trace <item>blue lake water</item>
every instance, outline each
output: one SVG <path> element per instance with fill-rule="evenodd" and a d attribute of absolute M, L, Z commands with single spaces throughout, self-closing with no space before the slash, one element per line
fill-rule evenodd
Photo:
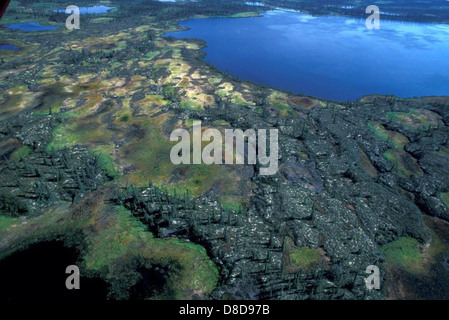
<path fill-rule="evenodd" d="M 85 7 L 79 7 L 80 11 L 80 14 L 98 14 L 107 13 L 107 12 L 116 7 L 112 7 L 101 5 L 97 5 L 99 6 Z M 56 9 L 51 12 L 58 12 L 65 13 L 66 9 Z"/>
<path fill-rule="evenodd" d="M 301 94 L 305 94 L 340 101 L 354 100 L 368 94 L 393 94 L 400 97 L 443 95 L 449 95 L 449 25 L 415 23 L 381 20 L 379 30 L 368 30 L 365 25 L 365 20 L 330 16 L 315 17 L 297 12 L 275 11 L 267 11 L 260 17 L 235 19 L 229 18 L 218 18 L 196 19 L 184 21 L 180 24 L 191 29 L 186 31 L 168 33 L 167 35 L 179 38 L 198 38 L 206 41 L 206 61 L 241 79 L 252 81 Z"/>
<path fill-rule="evenodd" d="M 14 30 L 18 30 L 26 32 L 41 31 L 49 31 L 54 30 L 60 28 L 56 26 L 47 26 L 41 25 L 35 22 L 26 22 L 24 23 L 23 23 L 4 25 L 8 28 Z"/>
<path fill-rule="evenodd" d="M 21 49 L 13 45 L 7 44 L 3 44 L 1 45 L 0 46 L 0 50 L 9 50 L 18 51 Z"/>

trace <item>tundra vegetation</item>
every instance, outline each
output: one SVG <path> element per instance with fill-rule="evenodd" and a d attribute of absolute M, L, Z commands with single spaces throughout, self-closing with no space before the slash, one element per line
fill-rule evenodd
<path fill-rule="evenodd" d="M 117 0 L 100 2 L 116 8 L 100 15 L 82 15 L 80 29 L 69 31 L 63 28 L 43 32 L 22 32 L 0 27 L 1 43 L 13 44 L 20 50 L 0 50 L 0 171 L 0 259 L 37 242 L 58 239 L 80 249 L 81 273 L 103 278 L 109 285 L 109 297 L 113 299 L 142 298 L 211 299 L 353 299 L 384 298 L 397 295 L 389 286 L 400 282 L 407 292 L 419 295 L 416 287 L 405 280 L 416 275 L 430 276 L 428 286 L 448 280 L 438 275 L 448 251 L 443 230 L 449 220 L 449 130 L 449 98 L 441 97 L 400 99 L 393 96 L 366 96 L 352 102 L 340 103 L 282 91 L 235 79 L 202 61 L 204 42 L 163 37 L 166 32 L 179 29 L 178 20 L 192 17 L 223 16 L 243 17 L 256 15 L 268 7 L 309 5 L 313 14 L 314 1 L 267 0 L 264 7 L 245 4 L 241 1 L 210 0 L 174 2 Z M 279 129 L 279 171 L 273 176 L 261 176 L 259 164 L 229 165 L 174 165 L 170 160 L 170 151 L 177 142 L 170 141 L 170 133 L 177 128 L 191 130 L 195 120 L 201 120 L 203 129 Z M 64 6 L 62 1 L 35 1 L 21 0 L 12 2 L 0 24 L 32 21 L 51 26 L 64 26 L 66 14 L 51 11 Z M 366 266 L 379 264 L 385 285 L 381 291 L 367 291 L 364 282 Z M 146 271 L 157 269 L 162 282 L 156 289 L 141 288 Z M 438 287 L 437 297 L 448 297 L 448 285 Z M 79 0 L 78 5 L 89 5 L 89 1 Z"/>

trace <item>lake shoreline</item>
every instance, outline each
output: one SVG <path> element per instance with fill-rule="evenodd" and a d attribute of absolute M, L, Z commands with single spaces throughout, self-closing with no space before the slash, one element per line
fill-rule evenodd
<path fill-rule="evenodd" d="M 401 69 L 405 64 L 403 60 L 408 45 L 406 39 L 400 39 L 398 45 L 386 36 L 393 31 L 399 36 L 409 29 L 419 32 L 418 36 L 425 40 L 423 33 L 439 26 L 416 22 L 411 23 L 389 20 L 384 22 L 384 34 L 367 33 L 362 29 L 365 25 L 363 19 L 334 17 L 327 17 L 317 18 L 301 13 L 296 13 L 291 14 L 279 11 L 268 11 L 260 14 L 258 18 L 273 19 L 272 15 L 280 15 L 275 22 L 262 22 L 258 19 L 253 21 L 258 23 L 254 27 L 249 23 L 236 23 L 234 19 L 222 17 L 183 19 L 179 20 L 175 28 L 170 28 L 163 36 L 178 39 L 184 39 L 200 41 L 203 61 L 237 80 L 241 80 L 277 89 L 297 95 L 305 95 L 321 99 L 342 102 L 355 101 L 365 96 L 380 95 L 394 95 L 400 98 L 429 97 L 445 96 L 444 91 L 445 82 L 440 83 L 436 86 L 425 84 L 428 78 L 422 78 L 411 69 Z M 220 44 L 222 40 L 211 39 L 209 28 L 215 28 L 214 32 L 221 32 L 219 28 L 229 28 L 230 32 L 219 34 L 219 38 L 226 35 L 226 41 L 239 43 L 246 39 L 244 35 L 232 33 L 233 28 L 249 28 L 250 32 L 255 32 L 255 28 L 267 28 L 266 23 L 278 23 L 283 26 L 282 22 L 277 21 L 286 15 L 288 19 L 302 19 L 316 21 L 320 20 L 316 33 L 310 26 L 310 23 L 301 25 L 305 28 L 309 28 L 307 35 L 311 40 L 301 40 L 304 45 L 312 47 L 301 61 L 308 61 L 307 59 L 316 59 L 312 49 L 319 44 L 313 39 L 312 35 L 317 34 L 321 36 L 322 28 L 332 29 L 336 35 L 327 41 L 330 36 L 324 33 L 323 42 L 331 45 L 328 50 L 332 51 L 341 50 L 340 57 L 351 56 L 351 51 L 354 56 L 350 60 L 349 71 L 344 70 L 342 74 L 331 74 L 335 78 L 331 82 L 323 83 L 319 82 L 319 73 L 314 71 L 314 64 L 303 71 L 313 74 L 312 80 L 317 83 L 312 85 L 316 88 L 312 90 L 298 83 L 298 79 L 290 74 L 294 72 L 301 74 L 301 67 L 297 64 L 289 66 L 295 70 L 289 71 L 280 71 L 272 75 L 272 79 L 282 79 L 277 84 L 273 83 L 274 80 L 267 81 L 249 76 L 249 73 L 256 74 L 256 65 L 269 66 L 273 57 L 257 56 L 258 62 L 243 63 L 243 54 L 227 48 L 228 45 Z M 385 69 L 378 66 L 377 70 L 386 70 L 383 76 L 388 82 L 377 77 L 374 84 L 370 84 L 369 79 L 364 79 L 358 70 L 365 70 L 370 61 L 365 61 L 361 55 L 369 55 L 369 41 L 376 41 L 382 45 L 378 52 L 378 56 L 389 56 L 382 61 L 386 61 Z M 263 52 L 273 44 L 278 47 L 284 45 L 277 40 L 277 35 L 270 31 L 271 42 L 261 38 L 246 46 L 244 55 L 255 57 L 256 51 Z M 321 61 L 325 62 L 328 69 L 332 70 L 333 66 L 341 69 L 343 61 L 337 58 L 332 61 L 333 57 L 325 54 L 319 50 L 319 56 L 323 55 L 318 66 L 318 70 L 322 68 Z M 409 59 L 410 65 L 425 65 L 429 68 L 428 72 L 433 72 L 437 76 L 443 77 L 439 69 L 422 61 L 422 57 L 416 52 L 414 57 Z M 347 35 L 339 37 L 337 32 L 349 32 L 354 33 L 354 37 L 364 36 L 360 44 L 352 44 Z M 277 58 L 281 58 L 291 65 L 294 54 L 287 55 L 269 51 L 271 55 Z M 433 60 L 438 59 L 433 55 L 439 55 L 444 45 L 430 48 Z M 399 52 L 394 56 L 385 55 L 383 51 L 390 50 L 390 46 L 397 46 Z M 290 43 L 288 48 L 295 45 L 296 38 L 279 33 L 279 37 L 289 37 Z M 419 41 L 425 41 L 420 38 L 413 42 L 412 46 L 422 45 Z M 288 70 L 287 66 L 272 66 L 280 70 Z M 335 93 L 330 95 L 325 93 L 318 93 L 322 90 Z M 303 50 L 292 48 L 301 56 Z M 303 78 L 301 83 L 309 84 L 307 78 Z M 353 50 L 355 48 L 364 48 L 360 53 Z M 222 50 L 227 50 L 227 56 L 218 52 Z M 447 30 L 441 30 L 441 40 Z M 270 68 L 265 68 L 260 71 L 266 71 L 273 72 Z M 364 82 L 360 84 L 356 79 L 360 77 Z M 355 34 L 354 28 L 363 30 Z M 264 46 L 257 49 L 252 48 L 260 45 Z M 415 79 L 410 84 L 407 79 Z M 339 40 L 338 46 L 332 43 Z M 404 74 L 404 70 L 409 73 L 408 77 Z M 230 59 L 236 62 L 225 62 Z M 374 73 L 376 68 L 370 67 Z M 402 72 L 394 72 L 395 68 Z M 284 24 L 287 28 L 290 22 Z M 212 19 L 207 23 L 205 19 Z M 222 27 L 215 27 L 218 23 Z M 343 48 L 340 43 L 346 44 Z M 260 29 L 261 33 L 266 29 Z M 344 79 L 344 85 L 340 79 Z M 367 86 L 363 90 L 361 86 Z M 285 74 L 287 77 L 278 74 Z M 195 26 L 194 31 L 191 26 Z M 382 46 L 383 41 L 387 41 Z"/>

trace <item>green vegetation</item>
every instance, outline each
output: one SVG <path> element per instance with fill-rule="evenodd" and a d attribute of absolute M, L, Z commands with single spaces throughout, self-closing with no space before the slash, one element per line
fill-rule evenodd
<path fill-rule="evenodd" d="M 402 237 L 397 240 L 393 242 L 387 244 L 381 247 L 380 252 L 384 256 L 386 263 L 394 266 L 403 268 L 408 271 L 414 272 L 418 272 L 422 271 L 423 265 L 423 258 L 421 252 L 422 247 L 416 239 L 408 237 Z"/>
<path fill-rule="evenodd" d="M 308 247 L 303 247 L 301 248 L 297 248 L 293 250 L 290 254 L 290 261 L 297 269 L 304 270 L 308 270 L 315 266 L 319 265 L 321 258 L 321 254 L 316 249 L 312 249 Z"/>
<path fill-rule="evenodd" d="M 212 123 L 217 126 L 221 126 L 230 128 L 231 126 L 229 122 L 222 120 L 216 120 Z"/>
<path fill-rule="evenodd" d="M 66 123 L 58 126 L 53 130 L 52 139 L 46 148 L 47 152 L 59 150 L 80 144 L 89 146 L 92 145 L 101 144 L 105 141 L 108 141 L 112 135 L 111 131 L 107 130 L 94 122 L 84 126 L 82 123 L 72 122 Z"/>
<path fill-rule="evenodd" d="M 94 153 L 98 158 L 98 162 L 102 171 L 107 175 L 112 178 L 118 177 L 119 173 L 115 166 L 112 153 L 113 153 L 113 147 L 111 146 L 100 146 L 96 148 Z"/>
<path fill-rule="evenodd" d="M 21 146 L 21 147 L 12 153 L 9 160 L 17 162 L 23 159 L 24 159 L 31 153 L 32 149 L 31 147 L 27 146 Z"/>
<path fill-rule="evenodd" d="M 395 149 L 391 149 L 384 152 L 383 156 L 394 165 L 392 169 L 397 171 L 400 176 L 404 178 L 409 178 L 412 176 L 419 176 L 424 174 L 416 159 L 406 152 L 402 150 Z"/>
<path fill-rule="evenodd" d="M 148 107 L 155 106 L 164 106 L 170 103 L 168 102 L 170 101 L 165 100 L 163 95 L 147 95 L 144 100 L 139 101 L 140 106 L 141 105 L 144 105 Z"/>
<path fill-rule="evenodd" d="M 253 102 L 249 102 L 244 99 L 241 93 L 234 93 L 231 98 L 231 102 L 237 104 L 241 106 L 253 106 L 256 104 Z"/>
<path fill-rule="evenodd" d="M 443 124 L 439 115 L 428 110 L 419 110 L 419 105 L 444 106 L 445 102 L 375 97 L 376 102 L 387 107 L 374 116 L 364 109 L 364 100 L 339 104 L 271 89 L 252 83 L 239 81 L 201 61 L 202 41 L 171 39 L 160 36 L 166 32 L 178 28 L 178 20 L 197 15 L 242 17 L 257 16 L 260 8 L 235 1 L 216 1 L 210 7 L 202 2 L 120 1 L 119 9 L 108 15 L 83 17 L 86 27 L 69 34 L 63 27 L 52 33 L 23 34 L 0 28 L 4 41 L 21 47 L 19 53 L 0 52 L 3 76 L 0 117 L 3 121 L 23 111 L 25 122 L 41 124 L 50 119 L 48 129 L 53 128 L 52 138 L 44 153 L 45 146 L 24 147 L 18 142 L 29 133 L 17 123 L 4 127 L 2 144 L 13 163 L 4 163 L 4 167 L 19 168 L 8 172 L 6 191 L 0 194 L 0 258 L 40 241 L 60 238 L 81 248 L 80 266 L 87 275 L 102 277 L 111 284 L 112 297 L 127 299 L 131 288 L 145 275 L 138 270 L 157 268 L 163 269 L 164 289 L 144 298 L 163 299 L 188 299 L 196 295 L 207 298 L 219 281 L 219 272 L 204 248 L 191 242 L 169 237 L 183 237 L 211 246 L 214 257 L 242 272 L 243 280 L 250 270 L 258 283 L 269 273 L 274 281 L 262 289 L 261 296 L 277 299 L 285 297 L 285 288 L 299 297 L 330 297 L 320 284 L 306 288 L 313 294 L 302 293 L 302 273 L 322 279 L 324 271 L 332 275 L 336 256 L 347 262 L 346 255 L 334 250 L 351 236 L 344 227 L 335 225 L 334 239 L 327 238 L 329 227 L 316 216 L 330 212 L 338 217 L 339 208 L 330 208 L 333 194 L 341 184 L 329 183 L 312 165 L 338 154 L 342 162 L 357 165 L 374 179 L 353 185 L 356 195 L 340 188 L 343 206 L 356 211 L 374 208 L 384 200 L 378 193 L 362 200 L 359 195 L 388 186 L 374 185 L 379 172 L 393 171 L 406 178 L 424 174 L 418 163 L 404 148 L 410 142 L 405 135 L 385 128 L 380 122 L 367 124 L 375 136 L 372 148 L 359 149 L 359 158 L 345 144 L 356 142 L 344 138 L 344 130 L 349 128 L 358 134 L 367 133 L 366 119 L 380 119 L 386 110 L 407 111 L 410 106 L 416 106 L 408 112 L 387 112 L 386 117 L 391 127 L 429 133 Z M 281 128 L 280 142 L 282 147 L 280 174 L 272 177 L 249 177 L 255 172 L 247 166 L 213 165 L 174 165 L 169 158 L 173 142 L 169 141 L 170 132 L 179 126 L 191 129 L 193 118 L 197 118 L 222 130 L 233 125 L 251 128 L 263 124 Z M 382 247 L 381 251 L 388 264 L 418 271 L 446 245 L 432 234 L 431 247 L 423 246 L 415 239 L 403 237 Z M 40 10 L 51 4 L 26 1 L 15 2 L 13 14 L 6 21 L 20 22 L 31 19 L 44 24 L 63 25 L 66 15 Z M 291 238 L 301 227 L 312 228 L 323 237 L 318 241 L 334 241 L 332 245 L 318 248 L 297 247 Z M 336 117 L 339 111 L 349 112 L 351 107 L 358 112 L 360 122 L 348 120 L 344 127 L 324 128 L 324 115 Z M 419 234 L 423 230 L 418 220 L 395 219 L 399 233 Z M 382 141 L 391 144 L 383 155 L 392 165 L 390 169 L 386 161 L 371 163 L 374 155 L 386 145 Z M 314 215 L 291 224 L 295 211 L 310 208 Z M 350 168 L 342 178 L 348 184 L 360 182 Z M 223 284 L 233 290 L 241 283 L 239 278 L 229 277 Z M 449 207 L 449 194 L 438 188 L 440 197 Z M 389 219 L 394 214 L 403 214 L 391 208 L 380 219 Z M 295 282 L 286 283 L 285 273 L 295 273 Z M 308 188 L 322 188 L 323 192 L 316 198 Z M 441 145 L 438 150 L 442 156 L 449 155 L 449 150 Z M 356 264 L 347 270 L 354 275 L 360 272 Z M 286 4 L 291 0 L 272 0 L 272 4 Z M 286 204 L 288 197 L 305 199 Z M 65 149 L 77 145 L 86 146 L 89 154 L 82 148 Z M 282 263 L 279 269 L 278 254 L 282 249 Z M 247 207 L 251 208 L 251 216 L 244 216 Z M 393 188 L 406 192 L 393 181 Z M 89 32 L 89 25 L 101 32 Z M 104 173 L 113 181 L 104 182 Z M 333 133 L 334 129 L 342 130 L 342 135 Z M 277 117 L 300 118 L 294 121 Z M 350 202 L 352 195 L 361 201 Z M 265 271 L 258 272 L 262 261 Z M 233 259 L 251 256 L 255 259 Z M 354 281 L 354 294 L 359 291 Z M 148 190 L 160 190 L 151 195 Z M 57 194 L 51 199 L 43 196 Z"/>
<path fill-rule="evenodd" d="M 170 159 L 170 150 L 176 143 L 168 140 L 161 135 L 161 126 L 166 121 L 165 117 L 156 119 L 134 120 L 134 125 L 139 127 L 142 132 L 142 138 L 132 140 L 132 141 L 119 150 L 122 161 L 134 165 L 137 170 L 124 175 L 120 180 L 122 184 L 126 182 L 136 186 L 146 186 L 150 180 L 154 185 L 170 191 L 175 190 L 179 194 L 184 194 L 188 189 L 193 198 L 201 195 L 214 187 L 220 200 L 226 199 L 224 205 L 229 208 L 237 209 L 246 197 L 244 192 L 250 192 L 250 182 L 242 181 L 240 175 L 241 166 L 208 165 L 204 164 L 194 165 L 174 165 Z M 193 119 L 185 120 L 186 126 L 190 126 Z"/>
<path fill-rule="evenodd" d="M 285 270 L 288 272 L 295 272 L 302 271 L 308 272 L 312 271 L 314 267 L 319 267 L 323 260 L 323 256 L 319 249 L 313 249 L 309 247 L 296 247 L 292 239 L 288 237 L 285 237 L 283 245 L 283 258 Z"/>
<path fill-rule="evenodd" d="M 443 201 L 446 205 L 447 206 L 449 207 L 449 193 L 441 193 L 440 196 Z"/>
<path fill-rule="evenodd" d="M 9 217 L 4 216 L 0 215 L 0 233 L 4 233 L 11 225 L 13 225 L 16 220 L 15 218 Z"/>
<path fill-rule="evenodd" d="M 242 207 L 242 201 L 243 201 L 242 197 L 237 197 L 223 196 L 219 198 L 219 199 L 222 205 L 222 208 L 226 210 L 232 210 L 236 212 L 238 212 Z"/>
<path fill-rule="evenodd" d="M 295 113 L 294 112 L 288 102 L 288 96 L 284 93 L 278 92 L 274 92 L 268 97 L 268 101 L 269 105 L 273 107 L 279 111 L 280 115 L 284 117 L 291 116 Z"/>
<path fill-rule="evenodd" d="M 409 143 L 409 139 L 407 137 L 400 133 L 393 131 L 386 130 L 384 126 L 377 122 L 369 122 L 368 126 L 375 136 L 382 140 L 387 142 L 393 146 L 393 149 L 386 150 L 382 156 L 393 164 L 393 169 L 398 172 L 399 175 L 404 178 L 409 178 L 415 175 L 422 175 L 423 172 L 416 159 L 404 150 L 405 145 Z"/>
<path fill-rule="evenodd" d="M 428 130 L 432 128 L 437 128 L 441 123 L 441 117 L 437 114 L 429 110 L 425 109 L 410 109 L 408 113 L 402 112 L 387 112 L 386 117 L 387 119 L 397 123 L 404 127 L 405 129 L 416 132 L 417 131 L 424 131 Z"/>
<path fill-rule="evenodd" d="M 257 12 L 243 12 L 235 14 L 234 14 L 229 17 L 238 18 L 243 18 L 254 17 L 258 17 L 259 15 L 259 13 Z"/>
<path fill-rule="evenodd" d="M 185 109 L 192 110 L 202 110 L 203 108 L 200 103 L 197 102 L 193 100 L 185 100 L 180 102 L 180 107 Z"/>
<path fill-rule="evenodd" d="M 168 98 L 168 99 L 172 99 L 176 98 L 175 90 L 173 86 L 168 86 L 170 85 L 163 87 L 163 92 L 164 96 Z"/>
<path fill-rule="evenodd" d="M 122 277 L 121 270 L 116 268 L 130 260 L 130 256 L 136 256 L 147 261 L 147 267 L 153 265 L 172 266 L 176 272 L 169 276 L 167 286 L 169 287 L 162 296 L 152 298 L 179 299 L 187 298 L 188 289 L 206 293 L 211 292 L 215 287 L 218 281 L 218 270 L 207 255 L 205 249 L 195 244 L 174 239 L 155 239 L 143 224 L 134 218 L 129 211 L 121 206 L 113 210 L 116 214 L 107 228 L 100 233 L 94 235 L 89 241 L 88 250 L 84 258 L 87 269 L 101 272 L 111 283 L 118 277 Z M 99 210 L 109 210 L 104 207 Z M 179 268 L 175 267 L 179 264 Z"/>
<path fill-rule="evenodd" d="M 0 195 L 0 215 L 2 215 L 6 217 L 17 217 L 23 215 L 29 214 L 29 210 L 26 204 L 23 200 L 16 196 L 8 194 L 2 193 Z"/>
<path fill-rule="evenodd" d="M 193 123 L 196 121 L 202 121 L 199 119 L 186 119 L 184 122 L 185 126 L 189 128 L 192 128 L 193 127 Z"/>
<path fill-rule="evenodd" d="M 44 214 L 37 216 L 28 216 L 23 220 L 18 218 L 0 217 L 0 228 L 3 242 L 0 245 L 0 260 L 9 255 L 17 251 L 24 249 L 33 244 L 42 241 L 48 241 L 53 240 L 62 235 L 67 235 L 75 233 L 80 233 L 82 224 L 86 221 L 85 219 L 75 220 L 70 219 L 70 212 L 67 206 L 60 206 L 50 210 Z"/>
<path fill-rule="evenodd" d="M 104 23 L 109 22 L 115 19 L 108 17 L 101 17 L 99 18 L 91 19 L 90 22 L 95 23 Z"/>
<path fill-rule="evenodd" d="M 218 76 L 215 76 L 208 78 L 208 82 L 212 85 L 217 85 L 222 81 L 222 77 Z"/>
<path fill-rule="evenodd" d="M 36 217 L 29 217 L 25 220 L 20 220 L 16 218 L 0 216 L 0 230 L 3 241 L 0 245 L 1 258 L 11 254 L 16 251 L 26 248 L 31 244 L 41 241 L 51 240 L 58 237 L 70 242 L 70 245 L 82 246 L 82 272 L 93 276 L 99 274 L 112 285 L 112 292 L 116 298 L 126 298 L 130 287 L 137 281 L 139 277 L 133 264 L 136 259 L 145 262 L 147 268 L 154 265 L 163 266 L 170 266 L 170 272 L 163 295 L 151 298 L 182 299 L 188 299 L 194 290 L 200 294 L 207 294 L 214 289 L 218 281 L 218 271 L 216 267 L 207 255 L 205 249 L 198 245 L 176 239 L 155 239 L 143 224 L 133 217 L 129 211 L 122 207 L 103 205 L 101 199 L 93 199 L 94 203 L 81 204 L 71 209 L 61 207 Z"/>
<path fill-rule="evenodd" d="M 408 138 L 400 133 L 393 131 L 386 130 L 384 126 L 379 123 L 375 122 L 370 122 L 369 121 L 368 126 L 375 135 L 377 137 L 384 141 L 385 141 L 391 144 L 397 149 L 403 149 L 405 145 L 409 143 L 409 142 Z"/>

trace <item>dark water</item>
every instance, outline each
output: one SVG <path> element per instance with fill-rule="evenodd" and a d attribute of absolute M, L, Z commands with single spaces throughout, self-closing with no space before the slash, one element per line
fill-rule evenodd
<path fill-rule="evenodd" d="M 14 30 L 18 30 L 26 32 L 43 31 L 49 31 L 58 29 L 60 27 L 54 26 L 47 26 L 41 25 L 35 22 L 25 22 L 23 23 L 4 25 L 8 28 Z"/>
<path fill-rule="evenodd" d="M 413 23 L 381 20 L 379 30 L 368 30 L 365 25 L 365 20 L 331 16 L 315 17 L 301 13 L 280 11 L 268 11 L 261 17 L 239 19 L 225 18 L 191 19 L 180 23 L 191 30 L 166 34 L 179 38 L 197 38 L 205 40 L 207 44 L 205 60 L 225 71 L 244 80 L 249 80 L 293 92 L 342 101 L 353 100 L 367 94 L 392 94 L 401 97 L 440 95 L 449 95 L 449 25 Z"/>
<path fill-rule="evenodd" d="M 0 45 L 0 50 L 9 50 L 18 51 L 21 49 L 13 45 L 7 44 L 2 44 L 4 45 Z"/>
<path fill-rule="evenodd" d="M 130 300 L 142 300 L 157 297 L 157 296 L 167 292 L 168 288 L 167 287 L 168 273 L 167 268 L 161 266 L 155 265 L 149 268 L 142 266 L 136 269 L 140 274 L 140 278 L 136 284 L 131 288 L 130 293 Z"/>
<path fill-rule="evenodd" d="M 36 244 L 21 252 L 17 252 L 0 261 L 0 300 L 11 299 L 106 299 L 108 292 L 108 285 L 99 278 L 85 278 L 81 273 L 79 290 L 68 290 L 64 284 L 69 274 L 64 273 L 68 265 L 76 265 L 78 260 L 78 253 L 77 249 L 65 247 L 62 241 L 53 241 L 51 242 L 43 242 Z"/>
<path fill-rule="evenodd" d="M 98 14 L 107 13 L 107 12 L 116 7 L 110 7 L 102 5 L 96 5 L 98 6 L 86 7 L 79 7 L 80 11 L 80 14 Z M 58 12 L 65 13 L 66 9 L 56 9 L 51 12 Z"/>

